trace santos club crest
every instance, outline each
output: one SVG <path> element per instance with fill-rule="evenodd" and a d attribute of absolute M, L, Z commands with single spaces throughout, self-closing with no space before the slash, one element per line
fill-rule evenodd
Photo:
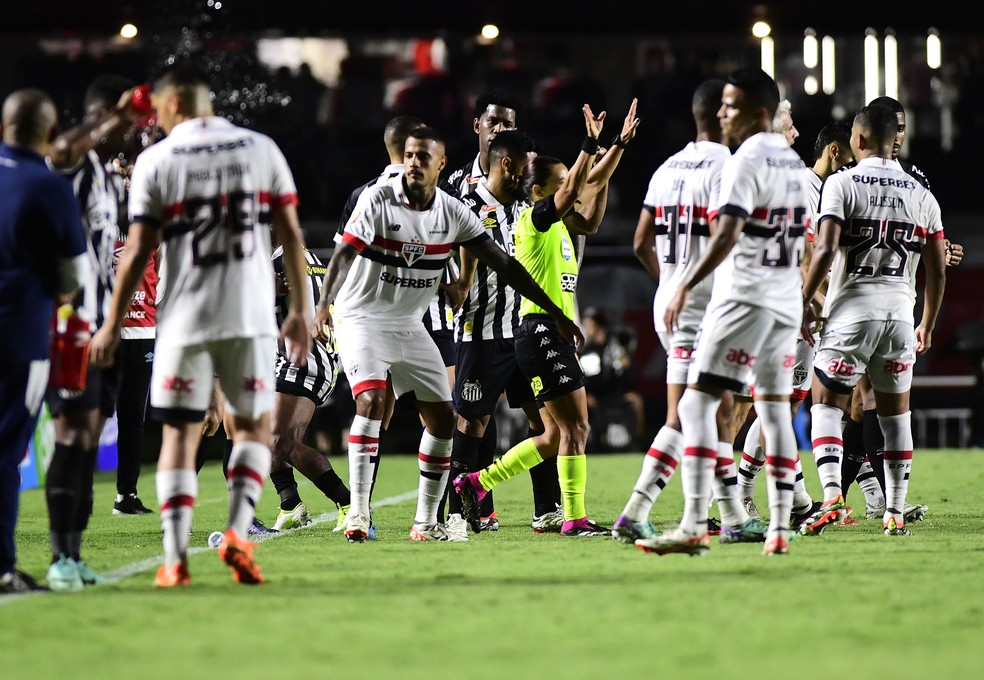
<path fill-rule="evenodd" d="M 424 244 L 414 243 L 404 243 L 402 247 L 402 255 L 409 266 L 411 266 L 426 253 L 426 247 Z"/>

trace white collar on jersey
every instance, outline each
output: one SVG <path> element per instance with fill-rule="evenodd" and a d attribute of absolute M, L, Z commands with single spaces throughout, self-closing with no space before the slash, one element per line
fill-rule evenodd
<path fill-rule="evenodd" d="M 401 163 L 391 163 L 386 166 L 380 175 L 380 179 L 387 180 L 393 178 L 394 176 L 402 174 L 404 170 L 404 165 Z"/>
<path fill-rule="evenodd" d="M 237 126 L 221 116 L 207 116 L 197 117 L 180 122 L 172 128 L 168 137 L 173 137 L 191 133 L 196 129 L 204 128 L 213 129 L 230 129 Z"/>
<path fill-rule="evenodd" d="M 876 157 L 872 156 L 858 161 L 856 167 L 862 167 L 860 166 L 886 169 L 890 169 L 905 172 L 898 160 L 894 160 L 881 157 Z"/>

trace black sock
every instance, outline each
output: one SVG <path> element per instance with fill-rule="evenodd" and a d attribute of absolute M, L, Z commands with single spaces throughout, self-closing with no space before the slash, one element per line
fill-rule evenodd
<path fill-rule="evenodd" d="M 223 474 L 226 479 L 228 479 L 228 472 L 230 460 L 234 445 L 232 439 L 227 438 L 224 443 L 223 466 Z"/>
<path fill-rule="evenodd" d="M 485 468 L 493 463 L 495 459 L 495 455 L 498 448 L 497 429 L 494 415 L 490 418 L 480 444 L 478 454 L 477 465 L 469 471 L 476 471 Z M 480 504 L 480 517 L 490 517 L 495 511 L 493 491 L 489 491 Z"/>
<path fill-rule="evenodd" d="M 535 516 L 540 516 L 556 510 L 559 493 L 559 483 L 556 456 L 545 459 L 529 470 L 532 484 Z M 527 433 L 530 438 L 544 433 L 536 432 L 531 429 Z"/>
<path fill-rule="evenodd" d="M 343 481 L 334 470 L 328 470 L 317 477 L 313 482 L 316 487 L 330 500 L 340 506 L 346 506 L 350 505 L 351 501 L 350 491 L 345 485 Z"/>
<path fill-rule="evenodd" d="M 448 514 L 458 514 L 463 516 L 463 508 L 459 494 L 455 493 L 453 487 L 453 481 L 458 475 L 477 470 L 477 463 L 482 439 L 468 435 L 456 429 L 453 435 L 451 468 L 449 473 L 448 482 L 438 510 L 438 519 L 443 522 L 445 518 L 444 510 L 446 501 Z"/>
<path fill-rule="evenodd" d="M 864 461 L 865 453 L 864 438 L 863 434 L 864 430 L 863 423 L 848 418 L 843 431 L 843 451 L 841 487 L 844 498 L 848 498 L 848 491 L 853 484 Z"/>
<path fill-rule="evenodd" d="M 74 528 L 79 534 L 79 545 L 81 541 L 81 535 L 86 529 L 94 507 L 94 495 L 93 491 L 94 475 L 98 454 L 98 446 L 84 452 L 80 469 L 78 501 Z M 80 560 L 80 545 L 75 548 L 74 554 L 70 555 L 73 559 Z"/>
<path fill-rule="evenodd" d="M 75 524 L 78 511 L 81 470 L 86 452 L 81 448 L 56 443 L 47 473 L 45 490 L 48 509 L 52 556 L 52 561 L 56 561 L 62 554 L 70 558 L 75 547 L 75 540 L 72 534 L 76 533 Z"/>
<path fill-rule="evenodd" d="M 372 480 L 369 497 L 371 502 L 376 483 L 380 462 L 380 456 L 382 451 L 383 445 L 386 440 L 386 429 L 381 427 L 379 437 L 379 444 L 377 448 L 377 452 L 375 456 L 370 456 L 370 463 L 373 467 L 372 472 Z"/>
<path fill-rule="evenodd" d="M 203 436 L 200 440 L 196 453 L 196 457 L 195 464 L 196 474 L 199 474 L 203 468 L 206 462 L 206 444 L 207 438 Z"/>
<path fill-rule="evenodd" d="M 883 492 L 885 492 L 885 479 L 883 458 L 885 441 L 878 420 L 876 410 L 866 410 L 863 415 L 864 419 L 864 447 L 867 454 L 875 476 L 878 480 Z"/>
<path fill-rule="evenodd" d="M 291 511 L 301 503 L 293 468 L 288 466 L 284 469 L 269 473 L 270 477 L 280 498 L 280 509 L 286 511 Z"/>

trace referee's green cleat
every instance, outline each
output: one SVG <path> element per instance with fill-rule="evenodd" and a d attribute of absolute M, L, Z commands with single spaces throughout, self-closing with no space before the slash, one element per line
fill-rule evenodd
<path fill-rule="evenodd" d="M 69 592 L 80 591 L 85 587 L 80 573 L 76 561 L 62 554 L 59 559 L 51 564 L 48 570 L 46 579 L 49 587 L 52 591 L 61 592 Z"/>

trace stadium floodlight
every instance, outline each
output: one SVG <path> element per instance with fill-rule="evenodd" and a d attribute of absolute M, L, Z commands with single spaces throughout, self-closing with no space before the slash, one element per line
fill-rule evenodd
<path fill-rule="evenodd" d="M 899 96 L 899 79 L 898 46 L 896 37 L 892 29 L 887 29 L 884 39 L 884 55 L 885 63 L 884 67 L 885 79 L 885 94 L 897 100 Z"/>
<path fill-rule="evenodd" d="M 811 28 L 807 28 L 804 33 L 803 52 L 803 56 L 804 66 L 811 69 L 816 67 L 818 63 L 818 41 L 815 30 Z"/>
<path fill-rule="evenodd" d="M 775 58 L 774 54 L 775 50 L 774 41 L 771 37 L 766 36 L 761 39 L 761 69 L 771 77 L 775 78 Z"/>
<path fill-rule="evenodd" d="M 929 29 L 927 37 L 927 65 L 933 69 L 939 69 L 941 65 L 941 41 L 938 30 L 934 27 Z"/>
<path fill-rule="evenodd" d="M 766 21 L 756 21 L 752 27 L 752 32 L 753 36 L 760 39 L 768 37 L 771 33 L 771 27 Z"/>
<path fill-rule="evenodd" d="M 817 78 L 813 75 L 808 75 L 804 80 L 804 91 L 809 95 L 815 95 L 819 90 L 819 84 Z"/>
<path fill-rule="evenodd" d="M 829 36 L 824 36 L 821 42 L 822 62 L 822 88 L 824 93 L 831 96 L 835 90 L 836 81 L 835 72 L 835 41 L 833 37 Z"/>
<path fill-rule="evenodd" d="M 137 28 L 134 24 L 130 23 L 126 23 L 121 27 L 119 32 L 120 36 L 126 39 L 131 39 L 137 36 L 138 32 Z"/>
<path fill-rule="evenodd" d="M 494 40 L 499 37 L 500 32 L 499 28 L 493 24 L 487 24 L 482 27 L 481 32 L 481 36 L 486 40 L 490 41 Z"/>
<path fill-rule="evenodd" d="M 864 104 L 871 101 L 879 96 L 879 45 L 876 31 L 870 27 L 866 32 L 864 43 Z"/>

